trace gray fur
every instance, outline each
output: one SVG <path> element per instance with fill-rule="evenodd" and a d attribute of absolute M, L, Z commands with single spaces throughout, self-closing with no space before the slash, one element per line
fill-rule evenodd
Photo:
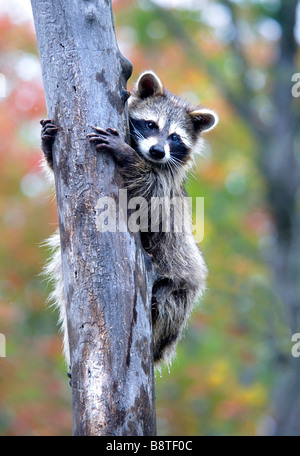
<path fill-rule="evenodd" d="M 90 140 L 95 142 L 97 150 L 110 151 L 119 165 L 119 169 L 124 179 L 124 184 L 129 192 L 129 197 L 140 196 L 144 197 L 150 205 L 153 197 L 166 198 L 171 199 L 175 197 L 185 206 L 185 214 L 189 214 L 183 185 L 186 174 L 193 164 L 195 154 L 200 151 L 202 133 L 211 129 L 216 125 L 218 118 L 212 111 L 200 107 L 194 108 L 181 99 L 165 90 L 159 78 L 152 72 L 147 71 L 141 75 L 129 102 L 129 116 L 131 121 L 142 120 L 155 121 L 159 127 L 150 141 L 132 126 L 131 132 L 133 148 L 121 142 L 117 150 L 108 147 L 109 138 L 97 133 L 90 134 Z M 183 209 L 177 207 L 171 217 L 171 225 L 173 229 L 164 233 L 160 224 L 159 232 L 150 232 L 150 223 L 148 232 L 141 234 L 142 244 L 152 261 L 158 278 L 154 285 L 152 294 L 153 310 L 153 333 L 154 361 L 170 364 L 175 355 L 176 347 L 185 327 L 194 305 L 203 294 L 207 275 L 207 269 L 201 253 L 192 235 L 190 215 L 184 222 L 184 229 L 177 233 L 175 228 L 177 212 Z M 69 349 L 61 267 L 59 234 L 58 232 L 49 239 L 48 244 L 54 250 L 45 272 L 54 280 L 55 286 L 50 298 L 60 310 L 60 320 L 64 335 L 64 351 L 67 362 L 69 363 Z M 167 145 L 168 149 L 169 137 L 172 132 L 179 133 L 187 151 L 185 155 L 178 160 L 171 156 L 163 162 L 148 159 L 148 145 L 158 142 Z"/>

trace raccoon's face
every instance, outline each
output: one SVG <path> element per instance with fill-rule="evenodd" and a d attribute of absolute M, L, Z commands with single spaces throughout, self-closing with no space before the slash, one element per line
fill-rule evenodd
<path fill-rule="evenodd" d="M 212 130 L 218 121 L 218 117 L 213 111 L 203 108 L 193 109 L 183 100 L 165 90 L 159 78 L 152 72 L 149 71 L 142 74 L 138 80 L 135 90 L 129 102 L 129 115 L 131 135 L 133 146 L 146 160 L 158 165 L 171 164 L 175 169 L 180 168 L 189 162 L 194 152 L 202 132 Z"/>

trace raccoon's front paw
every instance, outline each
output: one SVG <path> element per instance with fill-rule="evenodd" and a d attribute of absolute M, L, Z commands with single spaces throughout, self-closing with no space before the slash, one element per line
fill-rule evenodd
<path fill-rule="evenodd" d="M 87 135 L 90 142 L 95 144 L 95 149 L 99 151 L 104 151 L 113 152 L 121 148 L 124 142 L 121 138 L 117 130 L 110 128 L 104 130 L 98 127 L 91 127 L 96 131 Z"/>
<path fill-rule="evenodd" d="M 43 119 L 39 122 L 42 126 L 41 135 L 41 146 L 48 164 L 52 169 L 53 167 L 52 150 L 52 146 L 58 129 L 52 120 L 48 119 Z"/>

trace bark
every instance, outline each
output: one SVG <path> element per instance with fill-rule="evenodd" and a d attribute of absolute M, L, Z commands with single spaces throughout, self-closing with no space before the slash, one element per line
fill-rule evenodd
<path fill-rule="evenodd" d="M 126 83 L 131 74 L 132 66 L 120 53 L 115 36 L 111 4 L 110 0 L 66 0 L 59 2 L 52 0 L 31 0 L 42 67 L 48 117 L 54 120 L 59 129 L 54 146 L 53 154 L 62 256 L 62 264 L 71 355 L 73 418 L 73 435 L 155 435 L 155 406 L 152 352 L 151 304 L 149 298 L 153 280 L 152 269 L 147 267 L 138 237 L 128 232 L 100 232 L 96 223 L 102 196 L 110 196 L 118 203 L 118 190 L 122 183 L 110 156 L 97 154 L 87 140 L 86 134 L 92 131 L 92 125 L 116 128 L 123 137 L 126 133 L 127 115 L 125 106 L 126 96 Z"/>

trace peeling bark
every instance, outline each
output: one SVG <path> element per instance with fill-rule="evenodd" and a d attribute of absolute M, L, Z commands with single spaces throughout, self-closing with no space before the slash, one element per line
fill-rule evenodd
<path fill-rule="evenodd" d="M 127 124 L 126 99 L 126 83 L 131 74 L 132 66 L 120 53 L 115 36 L 111 4 L 109 0 L 66 0 L 59 2 L 52 0 L 31 0 L 42 67 L 48 117 L 54 120 L 59 129 L 54 145 L 53 156 L 62 256 L 62 263 L 71 357 L 73 416 L 73 435 L 155 435 L 155 407 L 152 347 L 151 308 L 150 298 L 153 280 L 152 268 L 147 269 L 138 237 L 128 232 L 101 232 L 97 229 L 98 201 L 103 196 L 111 196 L 118 203 L 118 191 L 122 181 L 110 156 L 97 154 L 86 138 L 93 125 L 116 128 L 124 138 Z"/>

